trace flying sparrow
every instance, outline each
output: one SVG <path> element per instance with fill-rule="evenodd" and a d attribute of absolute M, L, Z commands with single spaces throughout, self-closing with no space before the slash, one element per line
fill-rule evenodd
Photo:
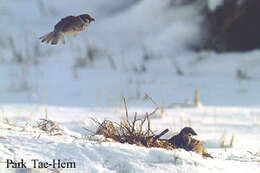
<path fill-rule="evenodd" d="M 75 16 L 68 16 L 64 18 L 61 19 L 55 26 L 53 31 L 47 34 L 40 37 L 41 42 L 43 42 L 50 43 L 54 45 L 57 44 L 60 39 L 62 43 L 65 44 L 64 35 L 74 35 L 82 31 L 89 25 L 91 21 L 95 21 L 94 17 L 93 19 L 89 14 L 81 14 L 83 15 Z"/>

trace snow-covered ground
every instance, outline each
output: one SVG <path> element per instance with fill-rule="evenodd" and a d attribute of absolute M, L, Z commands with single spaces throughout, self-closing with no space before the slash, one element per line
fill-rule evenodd
<path fill-rule="evenodd" d="M 158 133 L 168 127 L 171 131 L 164 137 L 168 138 L 185 126 L 191 125 L 199 135 L 196 138 L 203 140 L 207 149 L 216 158 L 212 159 L 204 159 L 199 155 L 195 153 L 182 150 L 176 150 L 170 151 L 163 149 L 151 148 L 149 149 L 132 145 L 109 142 L 102 143 L 90 141 L 84 136 L 89 133 L 83 127 L 94 130 L 95 126 L 90 117 L 96 118 L 100 120 L 107 119 L 117 121 L 123 116 L 123 109 L 99 108 L 73 108 L 55 107 L 49 106 L 47 110 L 48 117 L 56 122 L 62 130 L 58 136 L 50 136 L 36 127 L 39 119 L 45 117 L 46 108 L 32 105 L 2 105 L 2 107 L 4 117 L 8 117 L 9 123 L 2 121 L 0 125 L 1 129 L 0 144 L 0 160 L 13 159 L 18 161 L 22 158 L 27 161 L 27 165 L 33 167 L 31 159 L 38 159 L 42 161 L 50 162 L 54 159 L 60 159 L 64 161 L 72 161 L 76 162 L 76 169 L 62 169 L 62 172 L 171 172 L 231 172 L 235 171 L 242 172 L 259 172 L 260 163 L 260 155 L 253 155 L 259 151 L 260 141 L 259 142 L 260 109 L 256 108 L 254 109 L 223 107 L 180 108 L 167 109 L 162 117 L 157 114 L 153 115 L 151 121 L 152 128 Z M 147 111 L 151 112 L 153 109 L 138 109 L 128 108 L 132 116 L 136 110 L 142 115 Z M 234 136 L 233 147 L 228 147 L 232 136 Z M 2 170 L 6 171 L 6 164 L 2 163 Z M 226 148 L 221 148 L 221 142 L 225 142 Z"/>
<path fill-rule="evenodd" d="M 202 18 L 199 14 L 199 3 L 181 5 L 181 0 L 171 4 L 169 0 L 160 1 L 156 0 L 101 0 L 97 1 L 71 0 L 56 1 L 50 0 L 0 0 L 0 29 L 2 34 L 0 40 L 0 172 L 12 172 L 14 169 L 6 169 L 5 159 L 25 160 L 30 164 L 32 159 L 47 161 L 54 159 L 76 162 L 76 169 L 63 169 L 62 172 L 187 172 L 259 172 L 260 168 L 260 103 L 260 89 L 259 50 L 241 53 L 194 52 L 189 48 L 198 46 L 200 35 L 200 25 Z M 199 155 L 181 150 L 168 151 L 163 149 L 152 149 L 110 142 L 100 143 L 87 140 L 85 136 L 89 134 L 83 127 L 95 130 L 94 125 L 89 118 L 93 117 L 100 120 L 107 119 L 117 121 L 123 116 L 122 96 L 126 96 L 132 116 L 136 112 L 141 115 L 152 111 L 156 105 L 144 99 L 146 92 L 161 106 L 165 106 L 164 116 L 160 117 L 159 112 L 153 116 L 151 121 L 152 129 L 159 132 L 169 127 L 170 131 L 165 137 L 170 137 L 185 126 L 192 126 L 198 134 L 197 138 L 204 141 L 207 149 L 216 158 L 212 159 L 204 159 Z M 66 45 L 53 46 L 40 43 L 39 37 L 51 31 L 59 19 L 68 15 L 76 15 L 89 12 L 96 20 L 86 30 L 74 37 L 66 37 Z M 36 127 L 41 118 L 45 117 L 46 112 L 49 119 L 55 121 L 62 130 L 61 135 L 51 136 Z M 188 100 L 192 102 L 196 87 L 199 91 L 200 99 L 203 106 L 198 108 L 190 107 L 174 107 Z M 211 0 L 209 6 L 213 9 L 219 3 Z M 93 60 L 88 54 L 89 50 L 94 52 Z M 233 147 L 228 147 L 233 135 Z M 224 140 L 226 148 L 220 147 Z"/>

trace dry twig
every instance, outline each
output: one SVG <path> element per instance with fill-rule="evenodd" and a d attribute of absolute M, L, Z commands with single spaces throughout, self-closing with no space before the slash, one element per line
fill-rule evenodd
<path fill-rule="evenodd" d="M 139 146 L 152 147 L 157 147 L 169 149 L 173 149 L 175 148 L 172 144 L 167 141 L 169 140 L 164 140 L 158 139 L 162 136 L 168 132 L 169 130 L 167 129 L 162 132 L 158 135 L 154 135 L 154 133 L 151 129 L 151 123 L 150 118 L 158 109 L 158 107 L 151 112 L 149 114 L 148 111 L 143 119 L 139 119 L 137 118 L 137 114 L 136 112 L 132 121 L 129 120 L 129 114 L 125 98 L 123 96 L 123 100 L 125 107 L 125 118 L 120 121 L 120 123 L 115 122 L 107 120 L 100 122 L 94 119 L 92 119 L 98 128 L 95 133 L 92 131 L 85 128 L 86 130 L 90 132 L 94 135 L 102 135 L 106 138 L 109 138 L 117 142 L 124 143 L 135 144 Z M 147 127 L 144 131 L 144 126 L 147 122 Z"/>

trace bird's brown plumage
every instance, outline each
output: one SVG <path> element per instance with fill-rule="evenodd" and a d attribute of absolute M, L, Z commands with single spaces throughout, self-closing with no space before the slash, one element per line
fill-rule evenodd
<path fill-rule="evenodd" d="M 169 142 L 173 144 L 175 146 L 179 148 L 183 148 L 185 149 L 188 143 L 189 145 L 191 136 L 196 135 L 197 135 L 195 131 L 191 128 L 190 127 L 186 127 L 182 129 L 179 134 L 176 135 L 169 139 Z"/>
<path fill-rule="evenodd" d="M 191 137 L 194 135 L 197 135 L 195 131 L 191 128 L 190 127 L 186 127 L 182 129 L 179 134 L 176 135 L 169 139 L 169 142 L 178 148 L 182 148 L 186 150 L 187 151 L 192 151 L 197 153 L 200 154 L 205 157 L 209 157 L 212 158 L 212 156 L 211 155 L 207 153 L 207 151 L 204 147 L 204 145 L 202 141 L 197 140 Z"/>
<path fill-rule="evenodd" d="M 201 141 L 197 140 L 193 138 L 192 139 L 191 137 L 190 142 L 187 147 L 187 151 L 192 151 L 202 155 L 204 157 L 208 157 L 213 158 L 207 151 L 204 146 L 204 143 Z"/>
<path fill-rule="evenodd" d="M 94 18 L 87 14 L 81 14 L 83 15 L 75 16 L 68 16 L 64 18 L 63 18 L 54 26 L 54 30 L 51 32 L 39 38 L 43 42 L 54 44 L 56 44 L 61 40 L 64 45 L 65 43 L 64 35 L 72 35 L 84 30 L 88 26 L 91 21 L 94 21 Z"/>

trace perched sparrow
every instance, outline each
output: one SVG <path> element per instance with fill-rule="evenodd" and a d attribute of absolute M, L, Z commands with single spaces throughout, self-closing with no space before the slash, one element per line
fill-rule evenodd
<path fill-rule="evenodd" d="M 57 44 L 61 38 L 62 43 L 65 44 L 64 35 L 73 35 L 79 32 L 84 30 L 87 27 L 90 22 L 96 20 L 93 18 L 88 14 L 81 14 L 83 15 L 75 16 L 68 16 L 64 18 L 63 18 L 55 25 L 54 30 L 54 31 L 47 34 L 39 38 L 43 42 L 54 44 Z"/>
<path fill-rule="evenodd" d="M 197 135 L 195 131 L 191 128 L 190 127 L 186 127 L 182 129 L 179 134 L 176 135 L 169 139 L 169 142 L 173 144 L 175 146 L 179 148 L 182 148 L 187 150 L 189 148 L 187 148 L 193 135 Z"/>
<path fill-rule="evenodd" d="M 182 148 L 186 150 L 187 151 L 192 151 L 202 155 L 203 157 L 207 157 L 214 158 L 209 154 L 208 154 L 206 150 L 202 141 L 197 140 L 193 138 L 192 137 L 192 136 L 197 135 L 195 131 L 191 128 L 190 127 L 186 127 L 182 129 L 180 133 L 173 137 L 169 139 L 169 142 L 178 148 Z"/>

